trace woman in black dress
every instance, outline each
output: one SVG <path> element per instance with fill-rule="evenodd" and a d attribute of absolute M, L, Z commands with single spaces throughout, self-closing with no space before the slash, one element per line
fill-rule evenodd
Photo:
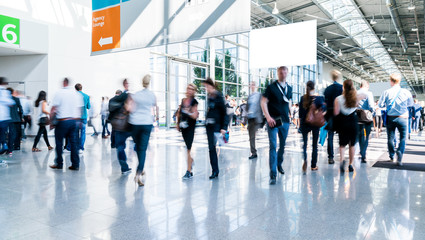
<path fill-rule="evenodd" d="M 197 111 L 198 103 L 196 99 L 195 100 L 195 95 L 197 91 L 197 87 L 193 84 L 187 85 L 186 98 L 182 99 L 181 104 L 177 113 L 177 130 L 181 131 L 184 140 L 187 148 L 187 169 L 186 173 L 183 177 L 184 180 L 191 179 L 193 176 L 192 167 L 193 163 L 193 159 L 191 156 L 191 149 L 194 138 L 195 129 L 196 125 L 196 120 L 199 115 L 198 109 Z"/>

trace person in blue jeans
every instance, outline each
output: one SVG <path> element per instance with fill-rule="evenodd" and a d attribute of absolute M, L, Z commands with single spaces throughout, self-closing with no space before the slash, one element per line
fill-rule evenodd
<path fill-rule="evenodd" d="M 306 94 L 300 98 L 299 107 L 300 129 L 302 134 L 303 140 L 303 152 L 304 162 L 302 168 L 303 173 L 306 173 L 307 169 L 307 155 L 308 135 L 311 131 L 312 135 L 312 152 L 311 167 L 311 171 L 317 171 L 318 169 L 317 163 L 318 153 L 318 143 L 320 127 L 316 126 L 313 126 L 306 122 L 307 115 L 313 105 L 318 110 L 324 113 L 325 111 L 324 97 L 315 94 L 315 85 L 313 81 L 308 81 L 306 85 Z"/>
<path fill-rule="evenodd" d="M 413 114 L 412 123 L 412 132 L 418 133 L 419 132 L 420 122 L 422 106 L 419 103 L 417 99 L 414 100 L 414 105 L 412 108 L 412 116 Z"/>
<path fill-rule="evenodd" d="M 288 69 L 286 66 L 282 66 L 277 69 L 278 76 L 278 80 L 269 85 L 266 89 L 261 100 L 261 107 L 262 109 L 268 124 L 269 148 L 270 184 L 271 185 L 276 184 L 277 171 L 284 175 L 284 171 L 282 167 L 284 150 L 290 124 L 290 102 L 292 98 L 292 87 L 287 84 L 286 79 L 288 73 Z M 279 137 L 279 149 L 276 153 L 277 145 L 277 137 Z"/>
<path fill-rule="evenodd" d="M 366 153 L 369 141 L 369 137 L 372 127 L 373 121 L 371 122 L 360 122 L 359 120 L 358 131 L 358 138 L 360 149 L 361 161 L 362 163 L 366 163 Z M 357 92 L 358 95 L 362 95 L 366 97 L 366 98 L 361 99 L 358 104 L 358 109 L 365 110 L 372 112 L 375 110 L 373 95 L 371 91 L 369 91 L 369 84 L 367 81 L 363 80 L 361 83 L 361 87 L 360 88 Z"/>
<path fill-rule="evenodd" d="M 136 175 L 134 179 L 136 183 L 140 186 L 145 186 L 141 178 L 144 171 L 147 150 L 151 132 L 152 132 L 154 120 L 158 120 L 159 112 L 156 97 L 154 93 L 148 89 L 151 79 L 151 75 L 145 75 L 142 80 L 142 84 L 144 89 L 135 93 L 130 95 L 128 99 L 127 98 L 126 108 L 130 113 L 129 123 L 131 124 L 132 128 L 132 136 L 135 143 L 135 148 L 139 162 L 137 169 Z"/>
<path fill-rule="evenodd" d="M 378 105 L 383 108 L 385 107 L 387 111 L 387 134 L 388 138 L 387 142 L 390 160 L 394 162 L 394 155 L 397 155 L 397 165 L 402 167 L 402 158 L 405 150 L 406 140 L 408 129 L 408 122 L 409 112 L 408 108 L 413 106 L 413 99 L 411 94 L 408 90 L 401 88 L 400 84 L 401 80 L 401 75 L 395 73 L 390 76 L 390 80 L 391 88 L 385 91 L 381 96 Z M 400 138 L 398 149 L 396 150 L 394 146 L 395 134 L 396 128 L 399 132 Z"/>

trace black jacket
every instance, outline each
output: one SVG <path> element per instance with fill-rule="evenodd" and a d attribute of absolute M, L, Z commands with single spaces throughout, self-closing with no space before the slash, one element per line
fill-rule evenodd
<path fill-rule="evenodd" d="M 329 119 L 329 118 L 333 117 L 334 103 L 335 99 L 342 94 L 343 90 L 343 86 L 337 82 L 334 82 L 334 83 L 326 88 L 324 94 L 327 111 L 325 117 L 328 121 Z"/>
<path fill-rule="evenodd" d="M 11 98 L 15 101 L 15 105 L 11 106 L 10 109 L 11 122 L 17 123 L 22 122 L 23 110 L 21 103 L 19 98 L 11 96 L 13 97 Z"/>
<path fill-rule="evenodd" d="M 120 95 L 116 96 L 111 99 L 110 98 L 108 109 L 109 107 L 109 115 L 108 119 L 110 120 L 114 118 L 115 116 L 116 115 L 124 111 L 124 106 L 126 101 L 128 97 L 128 93 L 126 92 L 124 92 Z"/>
<path fill-rule="evenodd" d="M 222 129 L 227 130 L 228 125 L 229 123 L 229 119 L 226 112 L 227 109 L 225 103 L 224 98 L 221 92 L 217 91 L 216 92 L 215 96 L 210 96 L 209 94 L 207 104 L 208 107 L 206 115 L 207 125 L 208 127 L 208 123 L 209 119 L 213 119 L 214 123 L 214 132 L 218 132 Z"/>

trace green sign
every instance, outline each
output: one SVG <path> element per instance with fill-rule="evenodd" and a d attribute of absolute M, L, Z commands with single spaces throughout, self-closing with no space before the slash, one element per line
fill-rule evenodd
<path fill-rule="evenodd" d="M 20 43 L 20 20 L 16 18 L 8 17 L 9 16 L 0 15 L 0 42 L 4 42 L 6 43 L 19 45 Z"/>

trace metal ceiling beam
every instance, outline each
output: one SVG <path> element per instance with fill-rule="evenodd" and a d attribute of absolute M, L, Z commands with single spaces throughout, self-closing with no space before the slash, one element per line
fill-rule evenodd
<path fill-rule="evenodd" d="M 386 2 L 391 18 L 391 19 L 399 37 L 401 43 L 403 47 L 404 51 L 407 51 L 408 47 L 406 39 L 402 26 L 397 8 L 397 4 L 396 4 L 395 0 L 386 0 Z"/>
<path fill-rule="evenodd" d="M 316 5 L 312 2 L 302 5 L 299 6 L 285 11 L 281 12 L 282 15 L 286 15 L 291 13 L 297 11 L 304 9 L 308 7 L 310 7 Z"/>

